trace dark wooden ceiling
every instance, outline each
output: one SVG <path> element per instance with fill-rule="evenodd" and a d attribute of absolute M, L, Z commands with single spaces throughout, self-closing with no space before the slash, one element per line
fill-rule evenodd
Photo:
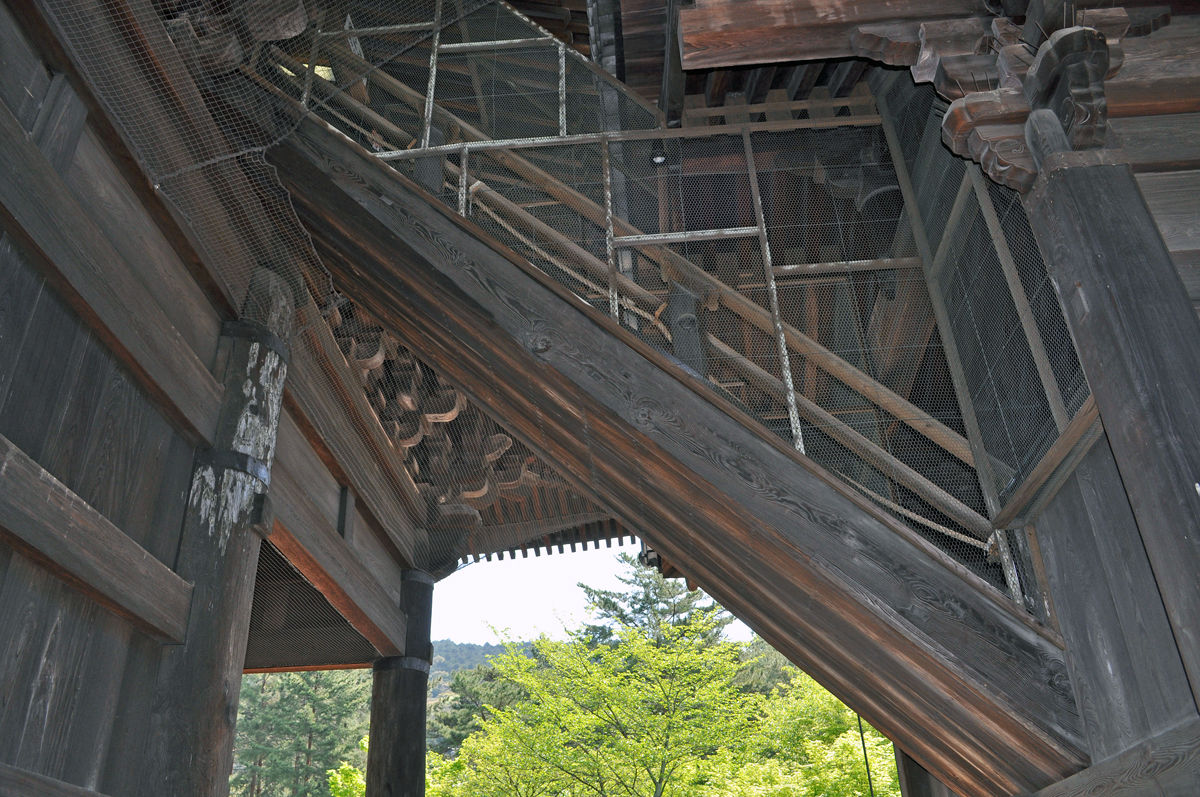
<path fill-rule="evenodd" d="M 814 88 L 826 88 L 830 97 L 847 97 L 863 77 L 868 62 L 849 58 L 807 62 L 796 61 L 759 65 L 699 69 L 683 72 L 680 77 L 680 102 L 690 107 L 722 107 L 729 99 L 735 104 L 807 99 Z M 659 103 L 664 83 L 663 76 L 669 36 L 678 39 L 669 0 L 589 0 L 601 7 L 600 13 L 614 15 L 619 22 L 619 38 L 613 45 L 617 76 L 651 103 Z M 604 54 L 594 54 L 588 30 L 588 0 L 513 0 L 513 6 L 587 56 L 601 58 Z"/>

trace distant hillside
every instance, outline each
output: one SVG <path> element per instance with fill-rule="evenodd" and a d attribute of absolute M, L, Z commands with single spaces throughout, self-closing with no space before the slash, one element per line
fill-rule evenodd
<path fill-rule="evenodd" d="M 433 642 L 434 657 L 430 672 L 431 696 L 436 697 L 443 693 L 448 686 L 451 679 L 456 672 L 473 668 L 485 664 L 490 657 L 498 655 L 504 651 L 503 645 L 493 644 L 457 643 L 451 640 L 437 640 Z"/>

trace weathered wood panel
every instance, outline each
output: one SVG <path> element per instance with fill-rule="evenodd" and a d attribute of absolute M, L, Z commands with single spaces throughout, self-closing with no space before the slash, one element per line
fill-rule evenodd
<path fill-rule="evenodd" d="M 1055 785 L 1038 792 L 1034 797 L 1089 797 L 1102 794 L 1106 797 L 1190 797 L 1200 793 L 1200 720 L 1193 719 L 1177 726 L 1120 755 L 1100 762 Z"/>
<path fill-rule="evenodd" d="M 1177 172 L 1137 175 L 1137 182 L 1142 194 L 1167 247 L 1172 253 L 1200 250 L 1200 171 L 1181 171 Z"/>
<path fill-rule="evenodd" d="M 42 99 L 50 84 L 50 76 L 37 54 L 22 35 L 16 21 L 6 5 L 0 5 L 0 76 L 0 100 L 26 129 L 31 129 L 38 114 Z"/>
<path fill-rule="evenodd" d="M 180 640 L 190 605 L 191 587 L 34 462 L 11 442 L 0 436 L 0 462 L 6 488 L 0 496 L 0 531 L 8 540 L 85 593 L 168 640 Z"/>
<path fill-rule="evenodd" d="M 851 36 L 858 25 L 901 18 L 905 20 L 946 19 L 988 15 L 985 5 L 975 0 L 907 0 L 901 9 L 888 0 L 848 3 L 826 3 L 815 0 L 702 0 L 694 5 L 679 9 L 683 46 L 683 69 L 688 70 L 775 62 L 855 57 L 857 53 L 851 43 Z"/>
<path fill-rule="evenodd" d="M 512 428 L 517 435 L 624 518 L 636 518 L 638 527 L 659 530 L 652 541 L 813 673 L 966 794 L 995 794 L 1057 780 L 1082 762 L 1072 745 L 1078 729 L 1060 650 L 987 587 L 933 559 L 932 554 L 776 441 L 737 423 L 738 410 L 716 407 L 660 356 L 575 306 L 575 300 L 470 235 L 365 153 L 351 154 L 343 139 L 306 122 L 303 143 L 278 150 L 276 161 L 303 215 L 343 260 L 327 261 L 340 285 Z"/>
<path fill-rule="evenodd" d="M 5 797 L 104 797 L 101 793 L 15 767 L 0 763 L 0 796 Z"/>
<path fill-rule="evenodd" d="M 1061 631 L 1068 644 L 1068 661 L 1093 760 L 1108 758 L 1194 715 L 1187 679 L 1138 529 L 1110 448 L 1102 436 L 1040 516 L 1036 526 Z"/>
<path fill-rule="evenodd" d="M 376 581 L 337 532 L 335 526 L 327 521 L 307 497 L 305 484 L 292 475 L 289 461 L 292 455 L 281 447 L 273 470 L 272 499 L 277 515 L 276 522 L 269 539 L 298 571 L 302 573 L 361 634 L 386 656 L 402 651 L 406 622 L 397 600 Z"/>
<path fill-rule="evenodd" d="M 1110 119 L 1109 123 L 1110 129 L 1115 135 L 1115 141 L 1135 172 L 1155 172 L 1200 168 L 1200 114 L 1193 113 Z"/>
<path fill-rule="evenodd" d="M 88 129 L 79 140 L 75 158 L 63 177 L 78 202 L 100 229 L 104 231 L 115 249 L 132 268 L 137 278 L 161 308 L 168 312 L 172 322 L 201 362 L 211 367 L 215 358 L 221 318 L 202 289 L 191 277 L 185 265 L 150 213 L 141 203 L 121 174 L 95 132 Z"/>
<path fill-rule="evenodd" d="M 220 393 L 219 387 L 208 371 L 102 233 L 72 197 L 67 187 L 28 139 L 12 115 L 0 109 L 0 224 L 55 282 L 65 298 L 121 360 L 143 387 L 197 442 L 209 440 L 214 430 Z"/>
<path fill-rule="evenodd" d="M 1109 440 L 1195 699 L 1200 693 L 1200 523 L 1200 492 L 1196 477 L 1200 470 L 1200 384 L 1195 377 L 1200 371 L 1200 323 L 1129 166 L 1063 166 L 1053 154 L 1043 162 L 1038 184 L 1026 199 L 1030 221 L 1045 259 Z"/>

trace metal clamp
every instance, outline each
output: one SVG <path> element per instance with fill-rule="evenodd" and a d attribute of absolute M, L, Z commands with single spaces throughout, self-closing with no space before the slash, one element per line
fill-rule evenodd
<path fill-rule="evenodd" d="M 240 452 L 229 450 L 220 451 L 208 449 L 196 453 L 198 464 L 205 465 L 224 470 L 231 470 L 247 474 L 258 480 L 265 489 L 270 486 L 270 469 L 267 463 L 259 459 Z"/>
<path fill-rule="evenodd" d="M 225 337 L 245 339 L 258 343 L 279 356 L 286 366 L 290 360 L 290 346 L 286 341 L 261 323 L 247 320 L 236 319 L 226 321 L 222 324 L 221 335 Z"/>

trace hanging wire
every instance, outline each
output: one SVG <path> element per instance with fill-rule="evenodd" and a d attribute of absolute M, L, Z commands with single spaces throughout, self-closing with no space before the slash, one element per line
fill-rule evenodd
<path fill-rule="evenodd" d="M 864 758 L 864 762 L 867 776 L 870 795 L 874 797 L 873 785 L 871 775 L 869 759 L 865 742 L 865 735 L 861 716 L 856 713 Z"/>

